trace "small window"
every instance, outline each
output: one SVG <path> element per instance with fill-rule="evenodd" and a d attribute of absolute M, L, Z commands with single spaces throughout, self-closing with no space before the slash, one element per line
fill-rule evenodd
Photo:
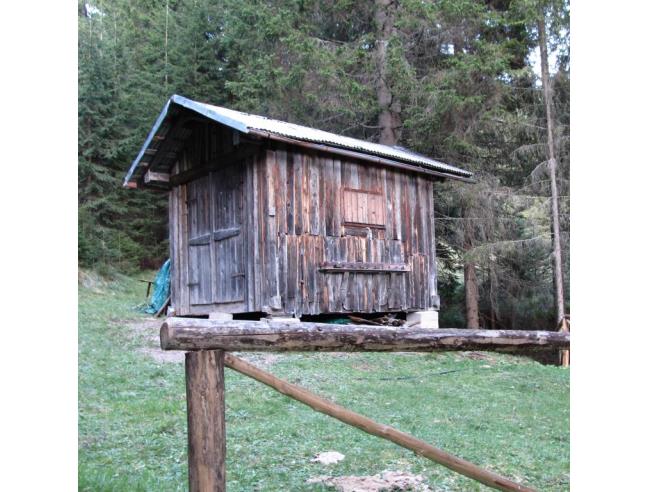
<path fill-rule="evenodd" d="M 345 188 L 343 196 L 343 219 L 346 235 L 376 235 L 376 231 L 381 231 L 385 229 L 385 200 L 382 190 L 367 190 L 361 189 Z"/>

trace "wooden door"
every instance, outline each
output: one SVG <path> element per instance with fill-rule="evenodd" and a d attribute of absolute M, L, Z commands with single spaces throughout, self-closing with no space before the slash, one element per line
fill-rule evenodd
<path fill-rule="evenodd" d="M 193 313 L 206 313 L 214 311 L 239 312 L 245 310 L 246 292 L 246 261 L 244 243 L 245 204 L 244 195 L 244 170 L 232 169 L 216 172 L 187 184 L 188 271 L 189 300 Z"/>
<path fill-rule="evenodd" d="M 188 275 L 189 303 L 193 306 L 197 306 L 213 304 L 214 300 L 212 285 L 212 260 L 213 250 L 212 243 L 213 223 L 211 199 L 210 177 L 206 176 L 187 184 L 187 225 L 188 247 Z"/>
<path fill-rule="evenodd" d="M 214 294 L 214 302 L 218 304 L 245 303 L 246 299 L 246 250 L 244 246 L 245 204 L 245 167 L 233 166 L 225 170 L 212 174 L 213 224 L 213 250 L 215 265 L 212 285 Z"/>

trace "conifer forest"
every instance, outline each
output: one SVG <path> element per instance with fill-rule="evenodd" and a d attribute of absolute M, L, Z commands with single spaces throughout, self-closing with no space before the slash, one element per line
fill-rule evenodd
<path fill-rule="evenodd" d="M 448 182 L 437 185 L 434 197 L 441 327 L 553 330 L 569 312 L 570 114 L 570 6 L 566 0 L 115 0 L 78 3 L 78 253 L 80 266 L 106 274 L 157 269 L 168 257 L 167 194 L 123 189 L 122 180 L 163 106 L 172 94 L 370 141 L 400 146 L 474 172 L 475 183 Z"/>

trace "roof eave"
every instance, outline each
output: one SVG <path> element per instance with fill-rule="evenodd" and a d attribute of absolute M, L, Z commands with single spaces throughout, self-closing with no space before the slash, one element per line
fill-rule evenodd
<path fill-rule="evenodd" d="M 384 165 L 406 169 L 412 171 L 430 175 L 443 179 L 451 179 L 475 184 L 472 173 L 465 171 L 465 174 L 453 173 L 452 171 L 436 169 L 432 166 L 418 163 L 411 163 L 400 160 L 392 159 L 371 153 L 356 151 L 341 147 L 283 136 L 269 131 L 250 128 L 245 124 L 211 110 L 204 104 L 196 102 L 179 95 L 173 95 L 166 103 L 154 124 L 137 156 L 131 165 L 123 181 L 123 186 L 127 188 L 138 188 L 138 181 L 132 179 L 134 174 L 152 141 L 167 117 L 173 104 L 190 110 L 212 120 L 244 133 L 247 133 L 277 141 L 281 141 L 304 147 L 314 148 Z"/>
<path fill-rule="evenodd" d="M 245 133 L 249 131 L 246 125 L 225 116 L 216 113 L 207 108 L 203 105 L 179 95 L 173 95 L 166 103 L 146 139 L 137 156 L 131 165 L 123 181 L 123 187 L 130 188 L 135 187 L 131 183 L 137 183 L 131 179 L 141 160 L 168 114 L 172 104 L 191 110 L 208 118 Z"/>

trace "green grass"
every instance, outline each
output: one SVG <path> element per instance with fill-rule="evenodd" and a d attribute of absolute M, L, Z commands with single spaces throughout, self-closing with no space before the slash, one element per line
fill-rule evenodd
<path fill-rule="evenodd" d="M 488 359 L 473 359 L 464 353 L 425 354 L 293 354 L 279 355 L 268 369 L 279 377 L 295 382 L 371 418 L 410 433 L 449 452 L 544 491 L 569 489 L 569 371 L 560 367 L 544 366 L 525 358 L 488 354 Z M 149 333 L 134 329 L 132 323 L 146 319 L 132 308 L 143 301 L 145 286 L 133 278 L 123 277 L 111 282 L 85 282 L 79 289 L 79 490 L 90 491 L 186 491 L 186 421 L 183 364 L 157 361 L 139 350 L 152 344 Z M 308 478 L 320 475 L 371 475 L 390 469 L 422 474 L 434 491 L 488 490 L 482 486 L 399 447 L 333 420 L 226 368 L 227 473 L 228 491 L 307 491 L 328 490 L 324 486 L 305 484 Z M 317 452 L 336 450 L 347 456 L 342 462 L 327 466 L 309 462 Z"/>

